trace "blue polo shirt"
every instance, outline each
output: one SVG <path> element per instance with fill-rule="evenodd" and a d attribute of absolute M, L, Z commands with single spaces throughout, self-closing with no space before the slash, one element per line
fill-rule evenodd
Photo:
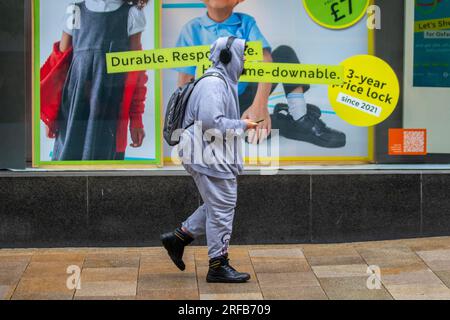
<path fill-rule="evenodd" d="M 217 38 L 233 36 L 249 41 L 261 41 L 264 49 L 271 50 L 270 45 L 259 29 L 254 18 L 249 15 L 241 13 L 233 13 L 229 18 L 221 23 L 216 22 L 209 18 L 207 14 L 192 20 L 185 24 L 181 31 L 178 39 L 176 45 L 178 47 L 205 45 L 211 45 Z M 195 66 L 194 67 L 176 68 L 177 71 L 195 76 L 196 68 Z M 242 94 L 247 86 L 247 83 L 239 83 L 238 93 Z"/>

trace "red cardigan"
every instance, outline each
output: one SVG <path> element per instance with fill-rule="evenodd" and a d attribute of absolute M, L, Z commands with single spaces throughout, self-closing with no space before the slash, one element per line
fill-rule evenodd
<path fill-rule="evenodd" d="M 62 99 L 62 92 L 72 58 L 73 50 L 72 48 L 64 52 L 59 51 L 59 42 L 54 44 L 52 53 L 40 70 L 40 97 L 41 101 L 40 110 L 40 116 L 42 121 L 48 126 L 51 137 L 55 137 L 56 127 L 56 123 Z M 130 123 L 130 128 L 143 128 L 142 115 L 144 112 L 147 89 L 146 85 L 148 78 L 145 71 L 128 72 L 125 79 L 124 90 L 117 127 L 116 142 L 116 152 L 125 152 L 128 143 L 127 138 L 127 131 L 128 123 Z"/>

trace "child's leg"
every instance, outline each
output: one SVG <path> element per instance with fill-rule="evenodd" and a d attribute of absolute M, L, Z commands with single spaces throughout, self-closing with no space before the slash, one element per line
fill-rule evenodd
<path fill-rule="evenodd" d="M 239 96 L 240 112 L 241 116 L 253 103 L 255 98 L 258 87 L 258 83 L 248 83 L 247 87 L 243 93 Z M 271 94 L 275 89 L 277 85 L 277 84 L 273 84 L 271 90 Z"/>
<path fill-rule="evenodd" d="M 306 114 L 307 108 L 307 104 L 304 97 L 304 93 L 305 93 L 309 90 L 310 86 L 302 84 L 301 85 L 293 84 L 283 84 L 284 89 L 288 103 L 288 108 L 289 112 L 295 121 L 299 119 Z M 291 47 L 283 45 L 275 49 L 272 53 L 273 62 L 280 63 L 300 63 L 296 53 Z"/>
<path fill-rule="evenodd" d="M 284 90 L 288 101 L 289 111 L 295 120 L 298 119 L 306 113 L 306 103 L 303 94 L 307 92 L 311 87 L 307 84 L 283 84 Z M 293 63 L 297 64 L 301 62 L 292 48 L 288 46 L 282 45 L 273 50 L 272 55 L 273 62 L 278 63 Z M 251 106 L 255 98 L 258 86 L 258 83 L 248 83 L 246 90 L 239 96 L 240 109 L 241 115 Z M 276 88 L 277 84 L 276 83 L 272 85 L 271 93 Z"/>
<path fill-rule="evenodd" d="M 228 248 L 231 237 L 237 197 L 237 184 L 236 179 L 222 180 L 212 178 L 208 180 L 211 195 L 208 202 L 210 210 L 207 211 L 206 227 L 206 231 L 208 247 L 208 257 L 213 258 L 226 255 L 228 252 Z"/>
<path fill-rule="evenodd" d="M 207 205 L 203 204 L 190 216 L 182 223 L 183 231 L 189 232 L 187 233 L 194 238 L 196 238 L 205 234 L 206 227 Z"/>
<path fill-rule="evenodd" d="M 280 134 L 290 139 L 308 142 L 322 147 L 333 148 L 337 148 L 345 146 L 346 142 L 346 137 L 344 133 L 328 127 L 321 119 L 321 110 L 317 107 L 306 103 L 304 95 L 311 87 L 306 84 L 283 84 L 288 104 L 287 108 L 281 104 L 275 107 L 272 126 L 280 129 Z M 287 46 L 280 46 L 272 52 L 272 58 L 274 62 L 283 63 L 300 63 L 300 62 L 294 50 Z"/>
<path fill-rule="evenodd" d="M 121 161 L 125 160 L 125 152 L 116 152 L 114 158 L 114 160 L 121 160 Z"/>
<path fill-rule="evenodd" d="M 186 232 L 194 238 L 204 235 L 206 230 L 206 225 L 207 205 L 205 203 L 198 208 L 182 223 L 182 230 Z M 203 197 L 203 185 L 200 180 L 202 175 L 195 171 L 188 165 L 183 165 L 186 170 L 192 177 L 201 196 Z"/>
<path fill-rule="evenodd" d="M 295 51 L 291 47 L 284 45 L 278 47 L 272 51 L 272 58 L 274 63 L 290 63 L 299 64 L 301 63 Z M 310 85 L 306 84 L 283 84 L 286 95 L 288 95 L 292 92 L 297 92 L 306 93 L 310 89 Z"/>
<path fill-rule="evenodd" d="M 220 179 L 198 174 L 196 181 L 200 193 L 205 204 L 205 210 L 201 212 L 206 214 L 206 232 L 208 248 L 208 257 L 213 258 L 225 255 L 228 251 L 228 247 L 232 231 L 232 226 L 237 199 L 237 183 L 236 179 Z M 202 224 L 200 219 L 191 221 L 198 221 L 198 225 Z M 197 218 L 202 217 L 199 211 Z"/>

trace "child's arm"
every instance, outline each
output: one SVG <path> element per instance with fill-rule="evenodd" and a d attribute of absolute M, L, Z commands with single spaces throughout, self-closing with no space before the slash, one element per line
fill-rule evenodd
<path fill-rule="evenodd" d="M 223 135 L 227 135 L 227 130 L 244 130 L 256 128 L 258 124 L 249 119 L 242 120 L 236 119 L 230 119 L 225 117 L 225 109 L 229 107 L 227 104 L 227 90 L 221 87 L 226 85 L 222 82 L 216 83 L 223 80 L 218 79 L 214 85 L 210 84 L 209 83 L 208 90 L 204 90 L 202 98 L 199 102 L 198 106 L 196 120 L 202 122 L 202 128 L 204 131 L 212 129 L 217 130 Z M 206 87 L 201 88 L 206 89 Z"/>
<path fill-rule="evenodd" d="M 182 29 L 179 34 L 178 38 L 176 42 L 175 47 L 187 47 L 196 45 L 200 44 L 193 40 L 193 31 L 192 22 L 184 25 Z M 178 72 L 177 86 L 180 87 L 188 83 L 195 78 L 195 72 L 196 68 L 192 66 L 188 67 L 174 69 Z"/>
<path fill-rule="evenodd" d="M 148 78 L 145 72 L 141 72 L 139 76 L 135 94 L 132 101 L 130 109 L 130 133 L 132 141 L 131 147 L 137 148 L 141 146 L 145 137 L 145 131 L 142 125 L 142 115 L 144 111 L 145 106 L 145 102 L 146 88 L 145 84 Z M 138 33 L 130 36 L 130 50 L 134 51 L 137 50 L 142 50 L 141 37 L 142 33 Z M 136 121 L 136 119 L 140 119 L 140 121 Z"/>
<path fill-rule="evenodd" d="M 71 48 L 72 44 L 72 36 L 71 36 L 65 32 L 63 32 L 61 40 L 59 43 L 59 51 L 62 53 L 66 52 L 67 50 Z M 46 136 L 51 139 L 56 137 L 56 133 L 55 132 L 56 128 L 51 128 L 49 123 L 46 123 Z M 54 47 L 54 52 L 58 51 L 57 43 Z"/>
<path fill-rule="evenodd" d="M 179 72 L 178 75 L 178 80 L 177 85 L 180 87 L 189 82 L 193 79 L 194 79 L 194 76 L 181 72 Z"/>
<path fill-rule="evenodd" d="M 68 34 L 65 32 L 64 31 L 60 42 L 59 48 L 61 52 L 64 52 L 69 49 L 72 45 L 72 36 Z"/>
<path fill-rule="evenodd" d="M 272 84 L 270 83 L 259 83 L 258 86 L 256 95 L 252 104 L 243 114 L 242 119 L 263 119 L 265 120 L 258 125 L 258 129 L 264 129 L 262 130 L 257 130 L 256 135 L 254 131 L 249 133 L 249 139 L 250 143 L 255 143 L 259 140 L 261 141 L 265 139 L 271 130 L 271 120 L 270 115 L 268 109 L 268 100 L 271 92 Z M 263 53 L 264 62 L 272 62 L 272 57 L 270 51 L 264 48 Z"/>
<path fill-rule="evenodd" d="M 130 36 L 130 49 L 131 51 L 142 50 L 142 44 L 141 39 L 142 33 L 137 33 L 135 34 Z"/>

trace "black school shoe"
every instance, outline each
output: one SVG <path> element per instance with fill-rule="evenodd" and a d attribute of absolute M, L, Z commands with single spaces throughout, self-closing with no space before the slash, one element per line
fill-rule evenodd
<path fill-rule="evenodd" d="M 278 104 L 275 108 L 272 117 L 273 129 L 280 129 L 280 135 L 290 139 L 308 142 L 321 147 L 330 148 L 340 148 L 346 146 L 346 136 L 344 133 L 328 127 L 320 118 L 321 116 L 321 110 L 317 106 L 309 104 L 307 106 L 307 113 L 303 117 L 296 121 L 292 117 L 289 113 L 287 104 Z"/>
<path fill-rule="evenodd" d="M 229 264 L 229 260 L 227 256 L 221 256 L 221 257 L 210 259 L 209 264 L 209 270 L 206 279 L 207 282 L 212 283 L 244 283 L 250 279 L 250 275 L 247 273 L 242 273 L 237 271 Z"/>
<path fill-rule="evenodd" d="M 181 271 L 185 271 L 185 264 L 182 259 L 184 252 L 184 247 L 190 244 L 194 239 L 184 232 L 178 227 L 174 232 L 164 233 L 160 238 L 164 247 L 167 251 L 171 259 L 174 263 Z"/>

